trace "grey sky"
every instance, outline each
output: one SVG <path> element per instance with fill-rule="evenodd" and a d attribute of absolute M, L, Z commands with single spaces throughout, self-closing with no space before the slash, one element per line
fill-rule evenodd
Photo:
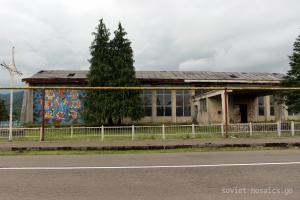
<path fill-rule="evenodd" d="M 45 0 L 41 1 L 27 0 L 0 0 L 0 22 L 1 26 L 0 41 L 0 61 L 9 62 L 11 47 L 16 46 L 16 62 L 19 69 L 24 72 L 24 78 L 42 69 L 88 69 L 89 46 L 93 38 L 91 34 L 95 29 L 100 18 L 104 18 L 105 22 L 113 34 L 119 20 L 123 24 L 134 49 L 136 70 L 198 70 L 221 71 L 247 71 L 280 72 L 284 73 L 289 69 L 287 56 L 291 53 L 292 45 L 300 31 L 300 0 L 173 0 L 86 0 L 82 1 L 70 0 Z M 6 71 L 0 69 L 0 85 L 6 85 L 8 80 Z"/>

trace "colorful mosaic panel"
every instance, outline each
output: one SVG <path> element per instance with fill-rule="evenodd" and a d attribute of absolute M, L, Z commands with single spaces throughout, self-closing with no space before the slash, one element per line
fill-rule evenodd
<path fill-rule="evenodd" d="M 84 91 L 78 90 L 71 90 L 54 89 L 50 90 L 45 90 L 45 123 L 52 124 L 57 124 L 82 123 L 81 114 L 83 108 L 83 104 L 82 99 L 84 95 Z M 33 93 L 33 118 L 34 122 L 42 122 L 42 90 L 35 90 Z"/>

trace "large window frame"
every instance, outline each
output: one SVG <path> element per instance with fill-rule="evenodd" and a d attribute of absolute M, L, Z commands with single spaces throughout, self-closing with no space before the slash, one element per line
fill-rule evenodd
<path fill-rule="evenodd" d="M 265 100 L 264 96 L 260 96 L 262 97 L 258 97 L 258 115 L 260 116 L 264 116 L 265 114 Z"/>
<path fill-rule="evenodd" d="M 270 105 L 269 110 L 270 112 L 270 116 L 274 116 L 275 114 L 275 99 L 273 95 L 270 95 L 269 98 L 270 103 L 269 101 Z"/>
<path fill-rule="evenodd" d="M 143 90 L 141 94 L 141 98 L 144 109 L 144 116 L 147 117 L 151 117 L 152 115 L 152 90 Z"/>
<path fill-rule="evenodd" d="M 157 90 L 156 93 L 156 102 L 157 116 L 172 116 L 172 95 L 171 90 Z"/>
<path fill-rule="evenodd" d="M 191 91 L 189 90 L 176 90 L 176 116 L 182 117 L 185 116 L 191 116 Z"/>

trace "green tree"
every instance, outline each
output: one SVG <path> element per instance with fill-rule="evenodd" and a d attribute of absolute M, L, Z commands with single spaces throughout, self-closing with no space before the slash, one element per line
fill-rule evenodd
<path fill-rule="evenodd" d="M 126 34 L 120 23 L 115 33 L 115 36 L 113 40 L 109 41 L 110 33 L 101 19 L 96 31 L 98 32 L 94 33 L 95 37 L 90 48 L 91 57 L 90 62 L 90 70 L 87 77 L 87 84 L 89 86 L 138 86 L 133 65 L 133 52 L 128 39 L 124 38 Z M 134 120 L 140 119 L 143 115 L 143 110 L 140 98 L 139 97 L 139 92 L 135 91 L 122 91 L 110 90 L 94 91 L 92 90 L 87 92 L 84 102 L 84 110 L 83 115 L 85 122 L 91 125 L 101 125 L 108 122 L 111 125 L 121 123 L 123 118 L 128 117 Z"/>
<path fill-rule="evenodd" d="M 291 56 L 289 56 L 291 69 L 289 70 L 287 74 L 284 78 L 282 82 L 282 86 L 289 87 L 300 87 L 300 35 L 299 35 L 296 40 L 293 46 L 293 52 Z M 300 92 L 292 91 L 286 91 L 281 93 L 281 101 L 287 106 L 289 111 L 296 113 L 300 113 Z"/>
<path fill-rule="evenodd" d="M 138 86 L 140 85 L 137 80 L 134 66 L 133 51 L 131 47 L 131 43 L 127 37 L 126 39 L 127 34 L 121 24 L 120 22 L 117 29 L 114 33 L 114 37 L 110 43 L 112 59 L 111 60 L 111 65 L 114 70 L 114 85 L 121 87 L 124 86 Z M 114 123 L 120 124 L 123 118 L 128 117 L 133 120 L 137 120 L 143 117 L 144 113 L 139 91 L 127 90 L 115 92 L 114 97 L 112 113 L 112 119 Z"/>
<path fill-rule="evenodd" d="M 0 121 L 3 121 L 8 120 L 8 114 L 7 109 L 6 109 L 4 100 L 0 99 Z"/>
<path fill-rule="evenodd" d="M 94 39 L 91 44 L 90 49 L 91 59 L 89 60 L 90 64 L 89 72 L 87 76 L 87 85 L 92 87 L 99 86 L 109 86 L 109 81 L 114 77 L 111 77 L 113 73 L 112 69 L 109 64 L 110 62 L 110 55 L 109 38 L 110 34 L 103 21 L 103 19 L 101 19 L 98 26 L 96 28 L 96 32 L 91 33 L 94 35 Z M 88 90 L 84 99 L 84 107 L 83 116 L 84 120 L 87 124 L 94 125 L 100 125 L 105 123 L 106 117 L 109 113 L 108 102 L 108 96 L 102 91 Z"/>

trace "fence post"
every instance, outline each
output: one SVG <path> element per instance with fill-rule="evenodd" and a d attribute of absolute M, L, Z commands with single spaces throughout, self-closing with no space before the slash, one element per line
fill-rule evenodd
<path fill-rule="evenodd" d="M 43 138 L 42 139 L 43 136 L 43 129 L 44 128 L 40 127 L 40 141 L 44 141 L 42 140 Z"/>
<path fill-rule="evenodd" d="M 133 124 L 132 126 L 132 140 L 136 139 L 135 138 L 135 129 Z"/>
<path fill-rule="evenodd" d="M 252 124 L 250 121 L 249 126 L 249 131 L 251 137 L 253 135 Z"/>
<path fill-rule="evenodd" d="M 281 124 L 279 120 L 277 123 L 277 129 L 278 137 L 282 136 L 281 135 Z"/>
<path fill-rule="evenodd" d="M 292 136 L 295 136 L 295 130 L 294 125 L 294 121 L 291 121 L 291 132 Z"/>
<path fill-rule="evenodd" d="M 104 126 L 102 124 L 101 129 L 101 141 L 104 141 Z"/>
<path fill-rule="evenodd" d="M 73 126 L 71 126 L 71 138 L 73 138 Z"/>
<path fill-rule="evenodd" d="M 195 126 L 196 125 L 192 124 L 192 137 L 195 138 Z"/>
<path fill-rule="evenodd" d="M 222 122 L 221 127 L 221 132 L 223 138 L 224 136 L 224 124 Z"/>
<path fill-rule="evenodd" d="M 167 139 L 165 137 L 165 125 L 163 123 L 162 128 L 162 136 L 163 140 Z"/>

